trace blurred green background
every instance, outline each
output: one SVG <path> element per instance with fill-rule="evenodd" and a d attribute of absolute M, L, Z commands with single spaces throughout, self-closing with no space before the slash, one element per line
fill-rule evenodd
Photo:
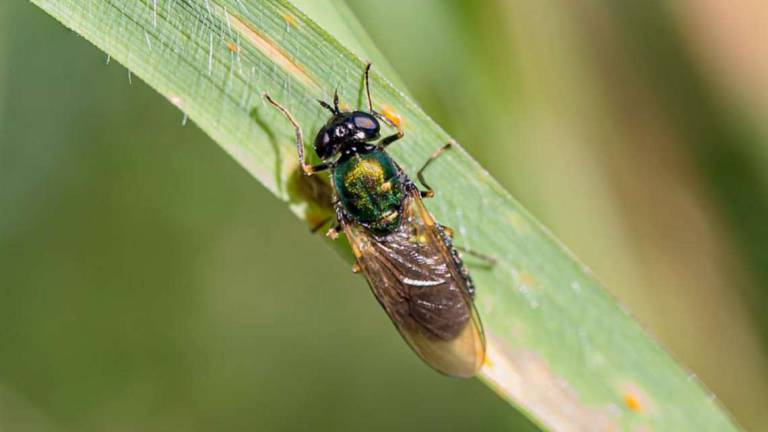
<path fill-rule="evenodd" d="M 25 1 L 0 2 L 0 431 L 115 430 L 536 430 L 479 382 L 446 379 L 427 369 L 403 344 L 361 279 L 284 207 L 193 125 L 183 126 L 180 112 L 92 46 Z M 348 3 L 420 104 L 588 264 L 615 294 L 679 360 L 697 374 L 749 430 L 768 430 L 768 364 L 765 357 L 768 340 L 768 109 L 768 10 L 757 0 L 683 0 L 675 3 L 595 1 L 394 1 L 352 0 Z"/>

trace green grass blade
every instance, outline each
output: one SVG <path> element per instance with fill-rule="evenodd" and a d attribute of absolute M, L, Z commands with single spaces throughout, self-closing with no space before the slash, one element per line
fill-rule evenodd
<path fill-rule="evenodd" d="M 707 391 L 630 318 L 584 267 L 460 147 L 434 163 L 427 175 L 439 196 L 427 204 L 441 222 L 456 229 L 457 242 L 499 259 L 493 270 L 472 269 L 478 288 L 477 301 L 489 341 L 489 357 L 481 379 L 544 427 L 559 430 L 591 430 L 724 431 L 737 429 L 727 414 Z M 295 179 L 297 163 L 290 126 L 260 96 L 266 91 L 293 111 L 309 138 L 327 116 L 314 100 L 329 98 L 335 88 L 350 106 L 362 107 L 362 61 L 287 2 L 242 0 L 31 0 L 117 60 L 175 104 L 265 186 L 311 224 L 322 218 L 322 207 Z M 407 139 L 391 147 L 393 155 L 411 175 L 433 151 L 450 137 L 412 102 L 375 71 L 372 76 L 373 94 L 379 108 L 385 107 L 402 117 Z"/>

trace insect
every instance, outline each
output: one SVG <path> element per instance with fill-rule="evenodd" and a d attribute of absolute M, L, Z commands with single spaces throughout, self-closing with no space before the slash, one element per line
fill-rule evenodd
<path fill-rule="evenodd" d="M 485 341 L 481 323 L 473 303 L 474 285 L 452 241 L 452 230 L 437 223 L 421 199 L 434 197 L 433 189 L 424 181 L 423 173 L 430 163 L 450 147 L 450 143 L 437 150 L 417 173 L 417 178 L 425 190 L 421 191 L 386 151 L 386 147 L 405 136 L 401 127 L 373 109 L 370 93 L 369 74 L 371 64 L 366 64 L 364 75 L 368 111 L 342 111 L 339 107 L 338 93 L 334 95 L 333 105 L 319 101 L 331 114 L 330 119 L 318 132 L 314 141 L 314 150 L 322 162 L 313 166 L 306 162 L 301 127 L 289 111 L 266 94 L 265 98 L 285 116 L 295 129 L 298 156 L 304 175 L 311 175 L 329 169 L 337 222 L 327 233 L 334 240 L 342 230 L 353 249 L 356 261 L 353 271 L 362 271 L 373 293 L 404 339 L 420 358 L 437 371 L 456 377 L 471 377 L 480 369 L 485 357 Z M 396 133 L 381 138 L 381 121 L 395 129 Z"/>

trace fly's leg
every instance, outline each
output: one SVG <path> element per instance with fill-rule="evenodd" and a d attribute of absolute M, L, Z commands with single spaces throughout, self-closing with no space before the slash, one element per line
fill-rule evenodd
<path fill-rule="evenodd" d="M 478 252 L 472 249 L 461 246 L 454 246 L 454 248 L 462 253 L 472 256 L 480 260 L 485 262 L 488 267 L 494 267 L 498 261 L 494 257 Z"/>
<path fill-rule="evenodd" d="M 326 236 L 335 241 L 338 238 L 339 234 L 342 230 L 342 226 L 338 223 L 329 228 L 327 232 L 326 231 Z M 317 232 L 320 228 L 329 222 L 333 218 L 329 218 L 325 220 L 319 225 L 313 228 L 312 231 L 313 233 Z M 361 270 L 361 268 L 357 262 L 355 262 L 352 267 L 352 273 L 359 273 Z"/>
<path fill-rule="evenodd" d="M 343 229 L 342 222 L 347 220 L 345 217 L 343 207 L 336 202 L 336 218 L 338 222 L 331 228 L 330 228 L 326 234 L 328 237 L 334 240 L 338 238 L 339 233 L 341 233 Z M 360 273 L 362 269 L 356 256 L 353 266 L 352 264 L 352 273 Z"/>
<path fill-rule="evenodd" d="M 278 103 L 268 94 L 264 93 L 265 99 L 281 112 L 293 126 L 295 130 L 296 140 L 296 144 L 300 166 L 304 175 L 311 175 L 317 172 L 325 170 L 333 167 L 333 164 L 329 163 L 322 163 L 315 165 L 308 164 L 305 159 L 303 137 L 301 128 L 297 121 L 287 109 Z"/>
<path fill-rule="evenodd" d="M 488 267 L 492 267 L 496 265 L 497 260 L 491 256 L 481 253 L 469 248 L 453 244 L 454 234 L 454 230 L 451 228 L 446 226 L 440 225 L 440 227 L 444 235 L 448 238 L 450 247 L 464 254 L 470 255 L 484 262 Z"/>
<path fill-rule="evenodd" d="M 340 224 L 336 224 L 330 228 L 329 229 L 326 233 L 326 236 L 335 241 L 338 237 L 340 232 L 341 232 L 342 228 Z"/>
<path fill-rule="evenodd" d="M 323 220 L 316 225 L 310 228 L 310 232 L 313 234 L 317 233 L 321 228 L 329 223 L 332 219 L 332 217 L 328 217 Z"/>
<path fill-rule="evenodd" d="M 368 106 L 369 112 L 396 130 L 395 134 L 385 137 L 378 143 L 378 147 L 383 149 L 393 142 L 399 140 L 404 136 L 404 132 L 400 126 L 389 119 L 389 118 L 374 110 L 370 91 L 369 74 L 372 63 L 366 63 L 364 75 L 364 84 Z"/>
<path fill-rule="evenodd" d="M 341 226 L 339 222 L 334 223 L 325 234 L 334 241 L 338 236 L 338 234 L 341 230 Z M 315 234 L 323 227 L 329 224 L 334 218 L 334 216 L 329 216 L 316 225 L 310 228 L 311 233 Z M 339 203 L 338 199 L 334 198 L 331 203 L 331 207 L 336 207 Z M 338 211 L 336 217 L 338 221 Z"/>
<path fill-rule="evenodd" d="M 448 142 L 433 153 L 427 160 L 422 167 L 418 170 L 417 175 L 418 180 L 426 190 L 421 192 L 422 198 L 431 198 L 435 196 L 434 190 L 428 184 L 424 179 L 423 174 L 427 167 L 436 159 L 453 146 L 453 142 Z"/>
<path fill-rule="evenodd" d="M 337 198 L 333 203 L 335 208 L 336 216 L 336 223 L 326 232 L 326 236 L 333 240 L 336 240 L 343 229 L 342 222 L 346 220 L 343 208 Z"/>
<path fill-rule="evenodd" d="M 445 245 L 449 250 L 452 259 L 460 272 L 460 274 L 464 281 L 467 293 L 473 300 L 475 295 L 475 285 L 466 267 L 463 262 L 457 249 L 453 244 L 453 239 L 454 233 L 451 228 L 438 224 L 437 229 L 440 234 Z"/>

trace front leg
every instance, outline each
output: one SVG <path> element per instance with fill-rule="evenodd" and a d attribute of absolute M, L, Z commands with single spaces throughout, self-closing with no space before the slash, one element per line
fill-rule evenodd
<path fill-rule="evenodd" d="M 300 126 L 291 113 L 284 107 L 278 103 L 268 94 L 264 92 L 265 99 L 281 112 L 293 126 L 295 131 L 295 143 L 297 150 L 299 162 L 303 173 L 308 176 L 313 174 L 333 167 L 333 163 L 323 163 L 315 165 L 311 165 L 306 162 L 304 151 L 303 134 Z"/>
<path fill-rule="evenodd" d="M 390 144 L 404 137 L 404 132 L 401 127 L 390 120 L 385 116 L 373 110 L 373 114 L 381 119 L 387 123 L 387 124 L 396 129 L 396 133 L 392 135 L 388 136 L 384 138 L 379 142 L 377 146 L 381 149 L 385 148 Z"/>

